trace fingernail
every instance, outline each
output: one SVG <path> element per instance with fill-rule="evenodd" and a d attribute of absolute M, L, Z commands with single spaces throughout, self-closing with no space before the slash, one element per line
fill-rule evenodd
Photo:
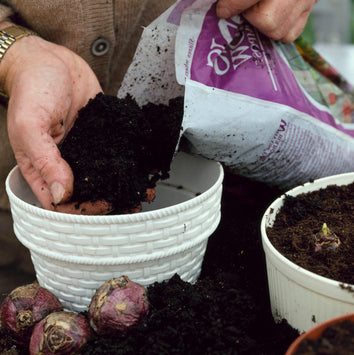
<path fill-rule="evenodd" d="M 54 204 L 59 204 L 62 200 L 64 196 L 65 192 L 65 190 L 61 183 L 57 182 L 55 182 L 51 185 L 50 189 L 53 199 Z"/>
<path fill-rule="evenodd" d="M 231 16 L 231 10 L 230 12 L 229 8 L 225 7 L 218 7 L 218 16 L 221 18 L 230 18 Z"/>

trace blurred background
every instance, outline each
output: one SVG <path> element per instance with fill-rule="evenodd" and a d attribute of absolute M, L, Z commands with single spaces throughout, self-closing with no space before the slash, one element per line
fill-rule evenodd
<path fill-rule="evenodd" d="M 316 49 L 322 56 L 326 60 L 331 64 L 354 86 L 354 0 L 319 0 L 312 11 L 308 22 L 302 35 L 302 37 Z"/>
<path fill-rule="evenodd" d="M 311 44 L 318 43 L 332 43 L 336 44 L 347 43 L 354 43 L 354 0 L 319 0 L 315 6 L 311 14 L 303 35 Z"/>

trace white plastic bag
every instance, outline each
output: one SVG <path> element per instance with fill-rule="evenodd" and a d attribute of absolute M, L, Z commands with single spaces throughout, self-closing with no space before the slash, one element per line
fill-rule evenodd
<path fill-rule="evenodd" d="M 304 61 L 294 45 L 275 43 L 261 34 L 238 15 L 228 20 L 217 18 L 215 11 L 216 0 L 180 0 L 145 30 L 133 63 L 129 70 L 119 95 L 132 94 L 141 105 L 149 101 L 167 103 L 168 99 L 184 93 L 185 103 L 183 124 L 184 150 L 219 161 L 236 173 L 250 178 L 286 189 L 309 180 L 325 176 L 354 170 L 354 124 L 348 121 L 348 116 L 334 116 L 322 95 L 321 88 L 311 74 L 310 68 Z M 132 79 L 137 77 L 138 71 L 145 79 L 140 82 Z M 161 60 L 161 50 L 165 54 Z M 338 98 L 343 97 L 339 91 Z"/>

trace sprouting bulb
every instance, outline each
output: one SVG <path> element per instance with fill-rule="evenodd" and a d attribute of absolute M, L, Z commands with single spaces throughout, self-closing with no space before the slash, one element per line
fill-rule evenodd
<path fill-rule="evenodd" d="M 341 242 L 339 238 L 333 231 L 328 228 L 326 223 L 324 223 L 321 230 L 315 234 L 313 235 L 315 247 L 314 250 L 316 252 L 323 249 L 331 249 L 335 251 L 336 251 L 339 246 L 340 246 Z"/>

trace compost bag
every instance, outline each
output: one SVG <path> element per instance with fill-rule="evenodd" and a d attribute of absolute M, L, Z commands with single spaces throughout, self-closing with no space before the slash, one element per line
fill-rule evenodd
<path fill-rule="evenodd" d="M 351 87 L 344 90 L 323 75 L 306 61 L 294 43 L 285 44 L 271 40 L 259 32 L 241 16 L 235 16 L 230 19 L 219 19 L 216 15 L 216 0 L 180 0 L 145 29 L 131 65 L 118 92 L 119 98 L 131 94 L 140 106 L 149 102 L 166 104 L 171 99 L 184 94 L 184 108 L 183 127 L 179 149 L 221 162 L 228 170 L 249 178 L 286 189 L 313 179 L 354 170 L 354 125 L 353 121 Z"/>

